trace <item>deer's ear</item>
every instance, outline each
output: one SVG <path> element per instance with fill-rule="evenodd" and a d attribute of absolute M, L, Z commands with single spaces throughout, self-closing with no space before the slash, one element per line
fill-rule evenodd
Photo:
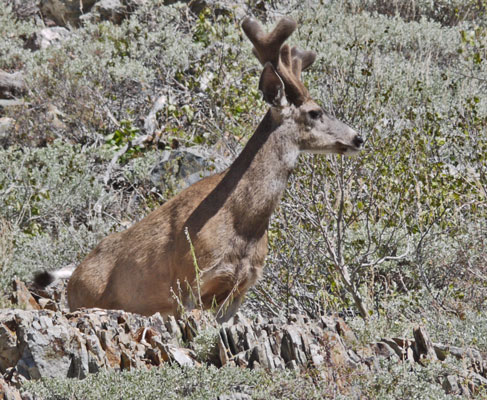
<path fill-rule="evenodd" d="M 259 90 L 261 90 L 263 94 L 264 100 L 271 105 L 277 106 L 281 105 L 281 101 L 284 96 L 284 84 L 282 80 L 279 76 L 271 63 L 267 62 L 264 66 L 264 68 L 260 78 L 259 85 Z"/>

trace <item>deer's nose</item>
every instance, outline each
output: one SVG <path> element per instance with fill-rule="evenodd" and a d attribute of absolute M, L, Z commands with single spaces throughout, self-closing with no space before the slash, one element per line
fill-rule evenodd
<path fill-rule="evenodd" d="M 353 144 L 358 148 L 360 148 L 364 142 L 363 138 L 361 136 L 357 135 L 353 140 Z"/>

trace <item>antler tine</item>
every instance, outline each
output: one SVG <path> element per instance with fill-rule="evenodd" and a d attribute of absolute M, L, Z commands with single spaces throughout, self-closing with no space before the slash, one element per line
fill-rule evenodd
<path fill-rule="evenodd" d="M 293 72 L 296 77 L 300 78 L 301 72 L 306 69 L 312 65 L 316 58 L 316 52 L 307 50 L 302 50 L 296 47 L 291 48 L 292 66 Z"/>
<path fill-rule="evenodd" d="M 289 36 L 293 33 L 297 25 L 295 21 L 287 17 L 282 18 L 271 32 L 266 34 L 260 24 L 256 19 L 247 16 L 242 23 L 243 30 L 254 46 L 253 52 L 263 65 L 270 62 L 283 83 L 287 99 L 293 104 L 298 106 L 304 102 L 309 98 L 309 94 L 301 79 L 301 72 L 312 64 L 316 58 L 316 54 L 312 51 L 307 51 L 301 50 L 295 47 L 291 49 L 289 45 L 284 43 Z"/>
<path fill-rule="evenodd" d="M 313 63 L 316 58 L 316 53 L 312 51 L 301 50 L 296 47 L 291 48 L 286 44 L 281 47 L 280 53 L 280 59 L 284 67 L 288 70 L 299 80 L 301 80 L 301 72 L 307 68 Z"/>
<path fill-rule="evenodd" d="M 290 18 L 286 17 L 281 19 L 270 33 L 266 34 L 257 20 L 251 17 L 246 17 L 242 23 L 243 30 L 254 46 L 254 53 L 263 65 L 267 62 L 271 62 L 276 68 L 279 61 L 279 54 L 281 47 L 285 41 L 293 32 L 296 28 L 296 22 Z"/>

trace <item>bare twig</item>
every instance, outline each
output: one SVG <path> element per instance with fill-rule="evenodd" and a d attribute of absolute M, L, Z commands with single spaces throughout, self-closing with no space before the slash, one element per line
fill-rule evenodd
<path fill-rule="evenodd" d="M 115 154 L 106 170 L 103 181 L 106 186 L 109 182 L 112 171 L 120 158 L 130 149 L 134 147 L 139 146 L 144 143 L 152 141 L 152 136 L 148 135 L 143 135 L 145 136 L 140 136 L 133 140 L 127 143 Z"/>
<path fill-rule="evenodd" d="M 410 253 L 410 242 L 408 241 L 406 250 L 402 255 L 396 256 L 387 256 L 383 257 L 378 260 L 368 263 L 361 263 L 361 267 L 366 267 L 377 266 L 387 261 L 396 261 L 401 260 L 407 257 Z"/>

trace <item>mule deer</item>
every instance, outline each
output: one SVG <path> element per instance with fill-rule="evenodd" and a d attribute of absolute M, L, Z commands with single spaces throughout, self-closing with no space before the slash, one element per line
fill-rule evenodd
<path fill-rule="evenodd" d="M 145 315 L 159 312 L 163 315 L 178 315 L 178 302 L 191 309 L 198 301 L 203 308 L 216 307 L 219 321 L 226 321 L 235 314 L 246 292 L 261 276 L 267 251 L 267 231 L 270 218 L 286 187 L 287 180 L 297 161 L 300 152 L 349 154 L 358 152 L 363 142 L 362 138 L 351 128 L 325 113 L 311 97 L 301 80 L 301 72 L 314 62 L 316 55 L 313 51 L 303 51 L 283 43 L 297 27 L 291 18 L 282 18 L 271 32 L 266 34 L 257 20 L 247 17 L 242 24 L 243 30 L 254 46 L 253 52 L 263 66 L 259 87 L 270 108 L 246 146 L 230 167 L 221 173 L 205 178 L 189 187 L 125 231 L 109 235 L 95 248 L 73 272 L 68 284 L 68 300 L 70 309 L 97 307 L 111 309 L 120 309 Z M 55 279 L 59 274 L 54 273 L 41 273 L 37 278 L 37 282 Z M 193 254 L 197 261 L 198 268 L 195 268 Z M 192 252 L 188 235 L 194 248 Z"/>

